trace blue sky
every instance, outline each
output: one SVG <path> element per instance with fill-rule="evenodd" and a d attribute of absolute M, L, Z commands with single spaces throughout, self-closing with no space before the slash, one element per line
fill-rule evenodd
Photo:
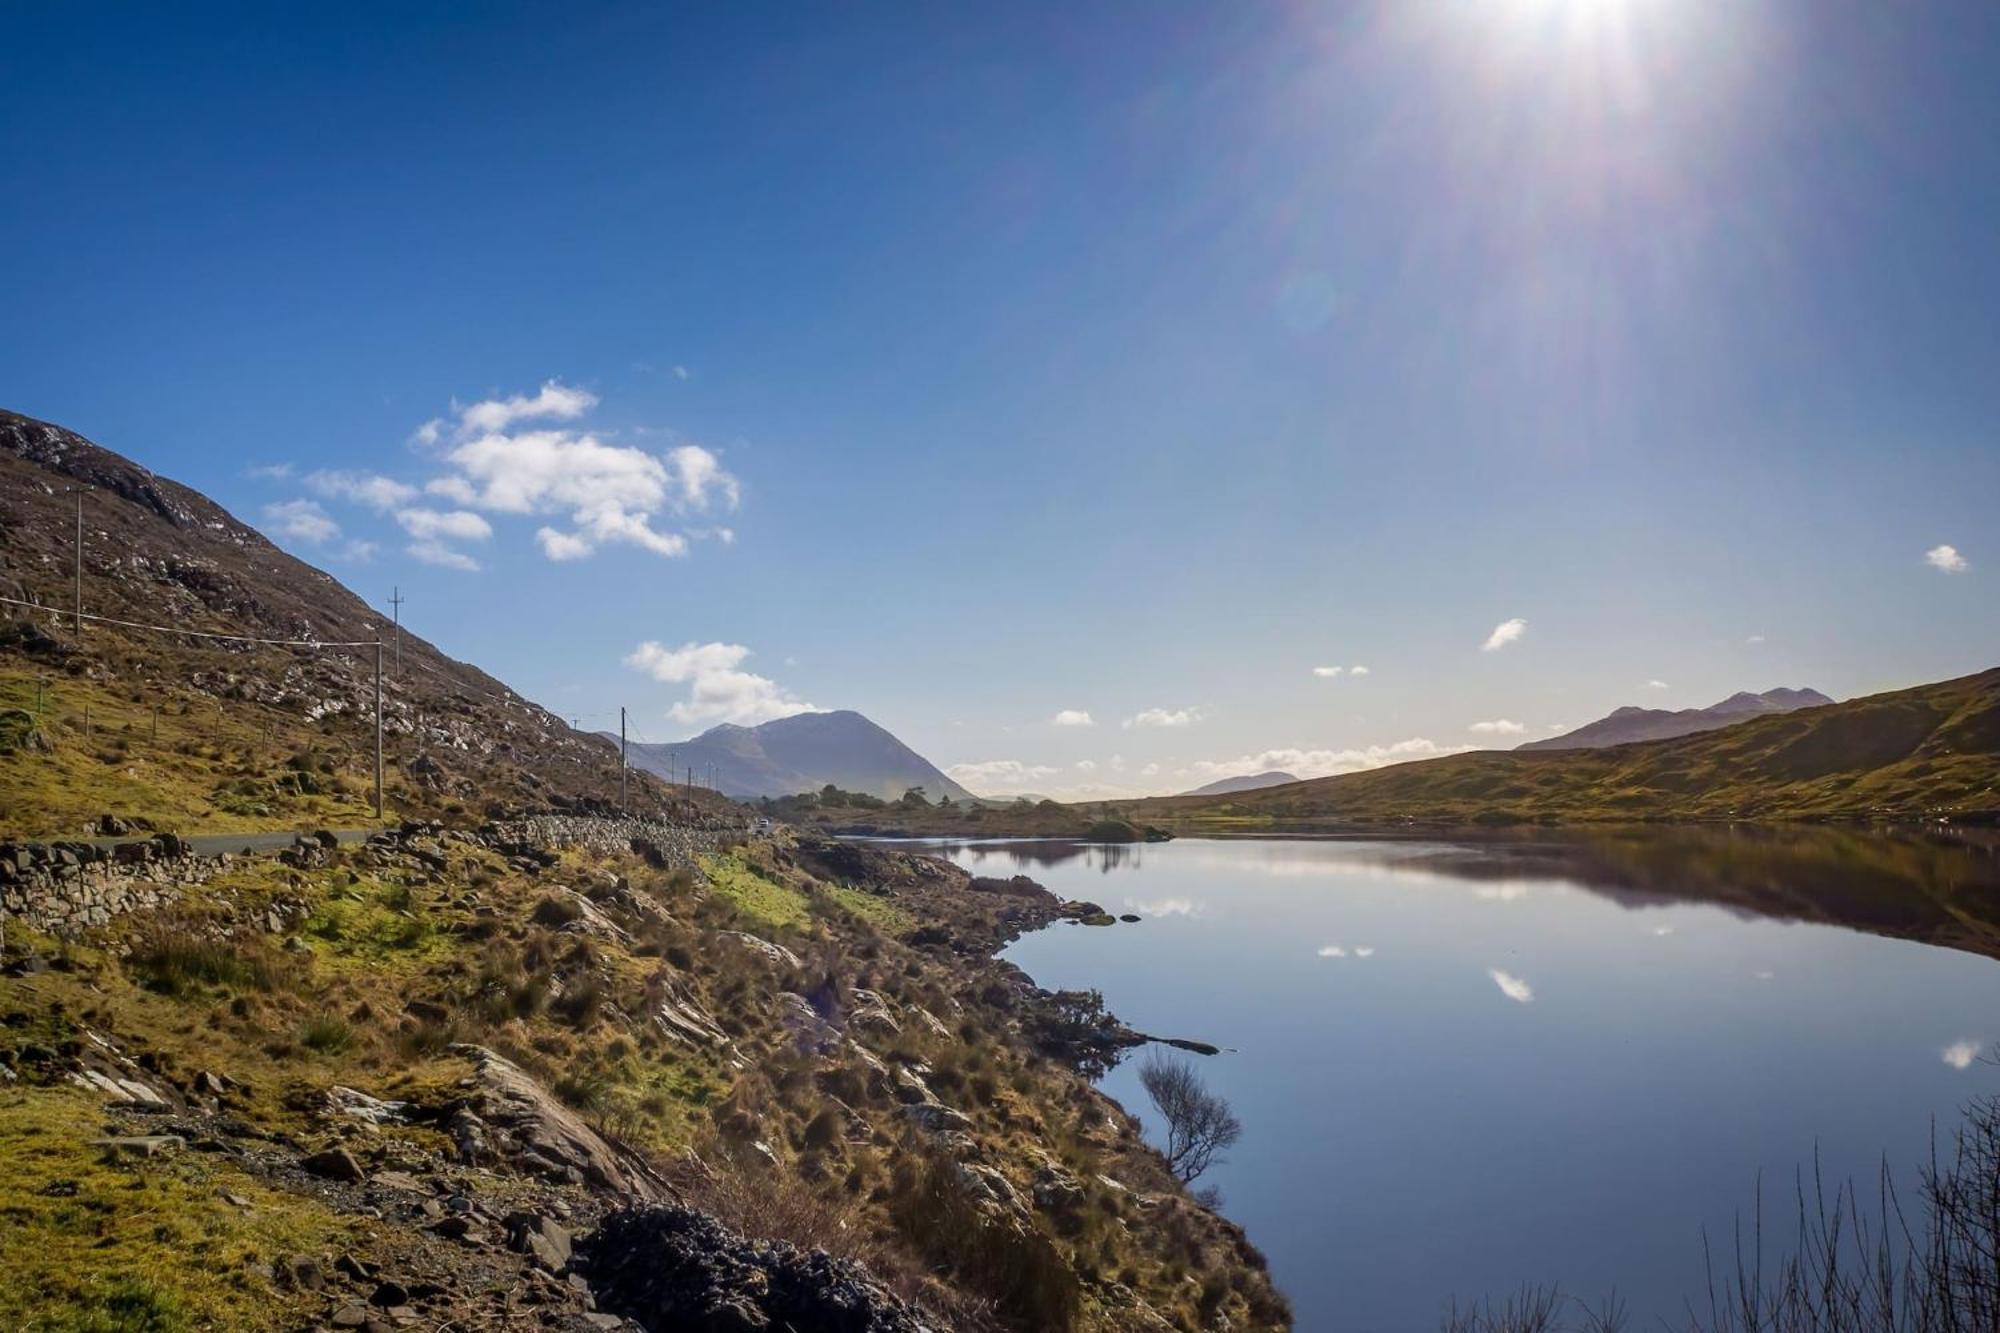
<path fill-rule="evenodd" d="M 0 404 L 60 422 L 206 491 L 377 603 L 400 585 L 415 628 L 567 714 L 598 723 L 624 703 L 652 740 L 806 704 L 863 709 L 980 790 L 1158 791 L 1273 762 L 1312 773 L 1518 738 L 1629 703 L 1687 706 L 1782 682 L 1850 696 L 1994 665 L 2000 432 L 2000 11 L 1990 5 L 1819 0 L 1405 0 L 1376 4 L 876 6 L 9 6 L 0 20 L 0 145 L 13 187 L 0 219 L 0 263 L 14 316 L 0 326 Z"/>

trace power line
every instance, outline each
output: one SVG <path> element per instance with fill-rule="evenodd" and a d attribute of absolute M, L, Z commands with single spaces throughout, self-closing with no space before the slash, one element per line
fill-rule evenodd
<path fill-rule="evenodd" d="M 191 630 L 178 627 L 149 624 L 78 612 L 79 619 L 128 628 L 191 637 L 266 645 L 317 648 L 357 648 L 374 646 L 379 640 L 355 641 L 333 641 L 302 639 L 280 639 Z M 0 596 L 0 603 L 49 612 L 54 609 L 39 603 Z"/>

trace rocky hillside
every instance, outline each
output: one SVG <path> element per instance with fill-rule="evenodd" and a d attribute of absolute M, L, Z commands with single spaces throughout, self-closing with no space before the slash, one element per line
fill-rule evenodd
<path fill-rule="evenodd" d="M 53 937 L 12 916 L 0 960 L 0 1205 L 0 1327 L 144 1330 L 354 1328 L 725 1330 L 796 1328 L 884 1333 L 1288 1327 L 1288 1312 L 1242 1232 L 1193 1199 L 1090 1076 L 1135 1040 L 1088 994 L 1048 994 L 992 953 L 1015 934 L 1063 918 L 1110 920 L 1090 904 L 1065 904 L 1027 880 L 974 880 L 944 862 L 821 840 L 564 816 L 463 828 L 412 824 L 353 846 L 309 838 L 276 857 L 224 858 L 106 921 Z M 18 905 L 20 882 L 3 881 L 0 900 Z"/>
<path fill-rule="evenodd" d="M 1816 690 L 1778 688 L 1759 693 L 1739 692 L 1707 708 L 1670 710 L 1625 706 L 1596 721 L 1562 735 L 1524 743 L 1516 748 L 1523 750 L 1583 749 L 1674 738 L 1719 729 L 1752 717 L 1832 704 L 1836 701 Z"/>
<path fill-rule="evenodd" d="M 2000 820 L 2000 668 L 1963 678 L 1824 706 L 1752 718 L 1722 729 L 1670 740 L 1586 750 L 1481 752 L 1412 763 L 1226 797 L 1166 799 L 1131 803 L 1130 817 L 1173 825 L 1253 826 L 1277 822 L 1371 826 L 1417 822 L 1443 824 L 1676 819 Z"/>
<path fill-rule="evenodd" d="M 67 488 L 84 485 L 83 605 L 89 615 L 215 633 L 335 643 L 389 638 L 388 620 L 327 574 L 290 556 L 205 497 L 57 426 L 0 411 L 0 596 L 57 608 L 42 612 L 0 602 L 0 834 L 79 834 L 108 812 L 181 832 L 358 823 L 368 811 L 373 779 L 373 648 L 285 649 L 86 623 L 80 635 L 70 617 L 76 508 Z M 600 801 L 617 795 L 616 750 L 405 630 L 399 672 L 386 679 L 385 719 L 389 806 L 399 814 L 434 814 Z M 660 809 L 669 798 L 664 787 L 641 778 L 635 799 Z"/>
<path fill-rule="evenodd" d="M 856 711 L 837 711 L 799 714 L 751 727 L 723 723 L 687 741 L 663 744 L 634 744 L 629 747 L 629 761 L 656 774 L 686 782 L 689 770 L 725 795 L 737 799 L 781 798 L 833 787 L 887 801 L 897 800 L 913 788 L 922 790 L 929 801 L 973 799 L 970 793 L 892 734 Z"/>

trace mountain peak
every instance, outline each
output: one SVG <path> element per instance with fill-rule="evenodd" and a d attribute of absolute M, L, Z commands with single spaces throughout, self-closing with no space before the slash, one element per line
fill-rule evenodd
<path fill-rule="evenodd" d="M 1709 731 L 1755 717 L 1830 704 L 1835 701 L 1817 690 L 1780 687 L 1760 693 L 1740 691 L 1706 708 L 1671 710 L 1626 705 L 1616 708 L 1604 718 L 1560 736 L 1525 743 L 1517 748 L 1531 751 L 1599 748 L 1644 741 L 1662 740 Z"/>
<path fill-rule="evenodd" d="M 947 795 L 954 801 L 971 799 L 972 794 L 877 723 L 855 710 L 844 709 L 793 714 L 752 726 L 721 723 L 684 742 L 665 744 L 632 744 L 629 749 L 631 763 L 660 775 L 683 781 L 691 769 L 697 783 L 711 783 L 727 795 L 741 799 L 787 796 L 816 791 L 828 784 L 892 801 L 911 788 L 922 788 L 931 801 Z"/>

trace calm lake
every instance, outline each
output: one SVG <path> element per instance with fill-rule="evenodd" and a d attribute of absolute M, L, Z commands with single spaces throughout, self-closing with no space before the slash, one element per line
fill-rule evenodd
<path fill-rule="evenodd" d="M 1912 1205 L 1934 1125 L 1946 1143 L 1964 1101 L 2000 1090 L 2000 1070 L 1978 1058 L 2000 1037 L 1999 964 L 2000 870 L 1992 840 L 1702 830 L 1477 841 L 1189 840 L 1133 848 L 1038 842 L 934 845 L 975 874 L 1027 874 L 1059 893 L 1145 918 L 1105 929 L 1065 925 L 1020 940 L 1007 955 L 1048 988 L 1097 988 L 1132 1027 L 1230 1048 L 1198 1065 L 1244 1121 L 1244 1139 L 1207 1178 L 1268 1257 L 1305 1330 L 1433 1330 L 1446 1306 L 1546 1281 L 1591 1300 L 1616 1290 L 1641 1328 L 1707 1305 L 1703 1232 L 1724 1262 L 1763 1180 L 1767 1250 L 1791 1240 L 1795 1173 L 1818 1158 L 1826 1179 L 1872 1183 L 1885 1160 Z M 1105 1088 L 1143 1119 L 1151 1117 L 1132 1058 L 1105 1079 Z"/>

